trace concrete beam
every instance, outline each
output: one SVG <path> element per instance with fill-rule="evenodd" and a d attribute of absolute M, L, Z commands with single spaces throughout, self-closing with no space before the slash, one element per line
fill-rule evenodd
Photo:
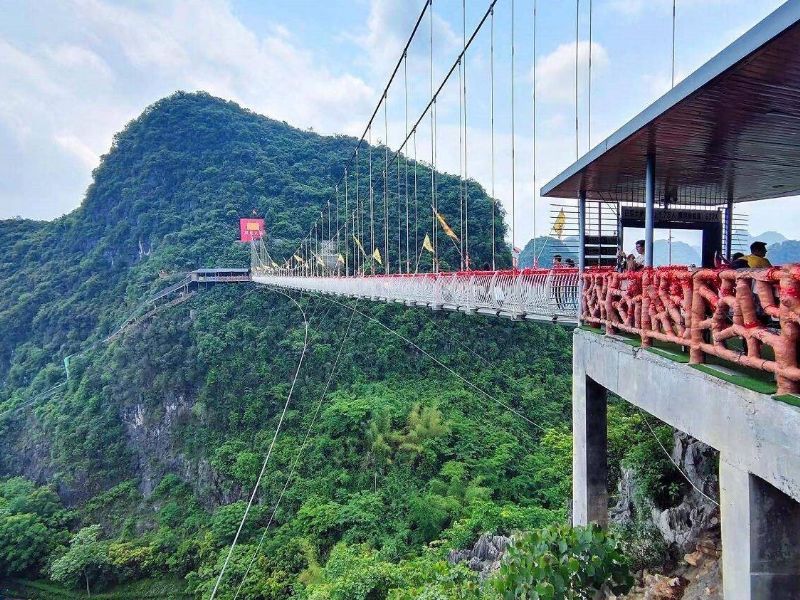
<path fill-rule="evenodd" d="M 800 502 L 800 409 L 759 393 L 740 387 L 686 365 L 667 359 L 652 352 L 631 346 L 613 337 L 577 329 L 574 333 L 573 360 L 574 385 L 580 388 L 579 373 L 672 426 L 719 450 L 729 464 L 744 472 L 752 473 Z M 573 399 L 580 401 L 580 393 L 576 392 Z"/>

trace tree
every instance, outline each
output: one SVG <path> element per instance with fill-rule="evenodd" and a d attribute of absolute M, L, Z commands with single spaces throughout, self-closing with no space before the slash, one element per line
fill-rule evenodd
<path fill-rule="evenodd" d="M 51 533 L 37 515 L 27 513 L 7 515 L 0 517 L 0 573 L 7 575 L 21 574 L 33 567 L 39 565 L 52 549 Z"/>
<path fill-rule="evenodd" d="M 110 574 L 111 563 L 109 556 L 107 543 L 99 540 L 101 529 L 99 525 L 93 525 L 80 529 L 70 542 L 70 546 L 67 552 L 61 557 L 54 561 L 50 569 L 50 574 L 53 580 L 66 585 L 77 586 L 82 578 L 85 582 L 87 594 L 91 596 L 90 581 L 94 581 L 107 579 Z"/>

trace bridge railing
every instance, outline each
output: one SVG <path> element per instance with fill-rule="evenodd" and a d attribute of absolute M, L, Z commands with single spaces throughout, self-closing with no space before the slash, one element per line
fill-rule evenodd
<path fill-rule="evenodd" d="M 579 275 L 577 269 L 538 269 L 487 271 L 467 271 L 447 273 L 405 274 L 344 277 L 335 275 L 323 276 L 310 276 L 286 269 L 256 268 L 251 272 L 254 281 L 293 289 L 428 306 L 434 309 L 441 308 L 516 318 L 543 319 L 575 323 L 578 315 L 578 289 Z"/>
<path fill-rule="evenodd" d="M 655 339 L 688 347 L 690 363 L 703 363 L 712 356 L 750 368 L 774 374 L 779 393 L 800 393 L 800 368 L 798 364 L 798 340 L 800 336 L 800 264 L 762 269 L 693 269 L 677 267 L 647 269 L 642 271 L 621 273 L 610 271 L 587 270 L 582 276 L 581 321 L 586 324 L 605 327 L 606 334 L 612 335 L 620 331 L 639 336 L 643 347 L 649 347 Z"/>

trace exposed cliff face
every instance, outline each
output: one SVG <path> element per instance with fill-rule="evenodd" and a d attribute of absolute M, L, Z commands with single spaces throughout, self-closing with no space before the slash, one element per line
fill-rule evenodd
<path fill-rule="evenodd" d="M 688 479 L 689 485 L 677 504 L 670 506 L 657 506 L 653 500 L 644 496 L 631 469 L 624 468 L 618 489 L 620 499 L 611 510 L 611 521 L 623 527 L 638 521 L 654 535 L 659 536 L 667 550 L 660 574 L 643 572 L 638 587 L 625 597 L 629 600 L 713 600 L 721 597 L 719 510 L 718 454 L 714 449 L 681 432 L 676 432 L 673 438 L 672 459 Z"/>
<path fill-rule="evenodd" d="M 675 556 L 691 552 L 702 535 L 719 527 L 719 510 L 717 502 L 719 495 L 719 485 L 717 471 L 718 452 L 682 432 L 675 432 L 671 458 L 685 475 L 690 485 L 678 504 L 666 507 L 656 506 L 652 499 L 644 497 L 637 484 L 635 474 L 631 469 L 623 468 L 618 490 L 619 500 L 610 512 L 611 522 L 623 525 L 638 518 L 648 520 L 659 534 Z M 638 510 L 644 513 L 636 515 Z"/>

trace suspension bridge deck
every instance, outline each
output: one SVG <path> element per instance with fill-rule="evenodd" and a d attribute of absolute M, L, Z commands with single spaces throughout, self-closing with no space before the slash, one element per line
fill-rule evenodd
<path fill-rule="evenodd" d="M 471 271 L 446 273 L 403 274 L 354 277 L 332 276 L 304 276 L 272 270 L 254 269 L 251 276 L 255 283 L 302 291 L 427 307 L 433 310 L 456 310 L 461 312 L 508 318 L 515 320 L 526 319 L 577 325 L 578 301 L 578 272 L 574 269 L 562 269 L 552 270 L 538 269 L 495 271 Z"/>

